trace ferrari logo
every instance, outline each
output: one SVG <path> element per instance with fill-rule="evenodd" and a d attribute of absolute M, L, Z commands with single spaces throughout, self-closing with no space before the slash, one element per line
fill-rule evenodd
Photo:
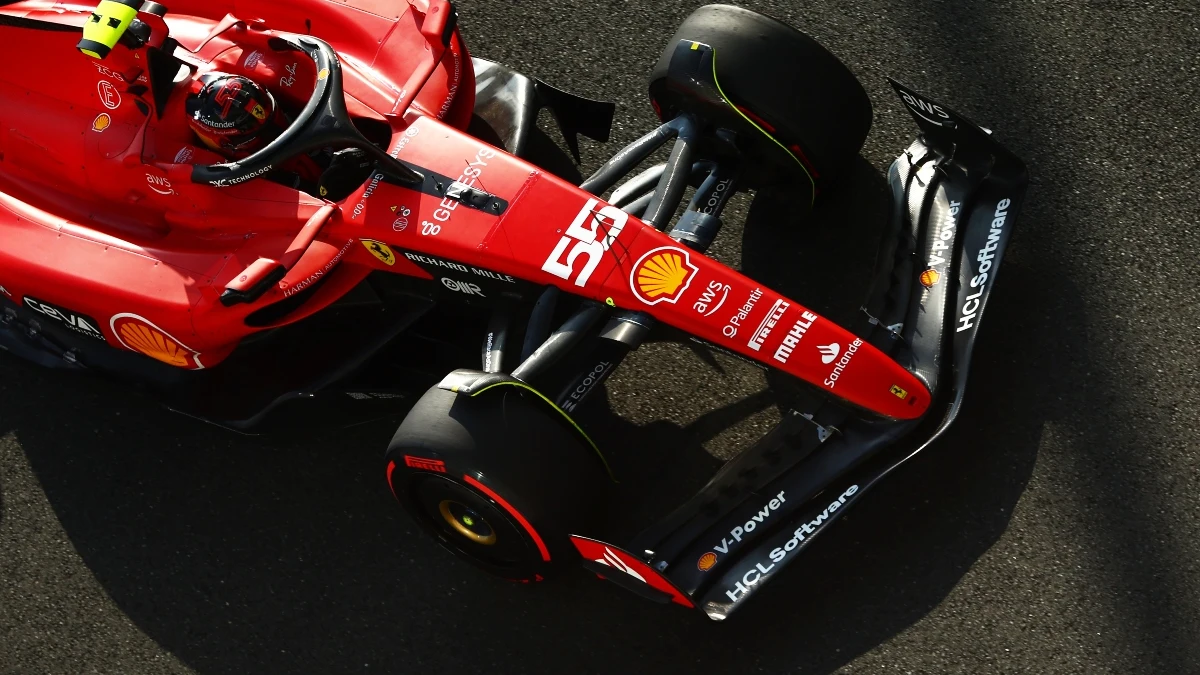
<path fill-rule="evenodd" d="M 265 120 L 267 115 L 265 109 L 261 105 L 255 104 L 251 110 L 251 114 L 257 119 L 261 120 Z"/>
<path fill-rule="evenodd" d="M 394 254 L 388 245 L 375 240 L 363 239 L 362 242 L 369 252 L 382 262 L 389 266 L 394 265 L 396 259 Z"/>
<path fill-rule="evenodd" d="M 680 248 L 667 246 L 655 249 L 643 256 L 634 267 L 631 276 L 631 289 L 639 300 L 647 304 L 654 304 L 664 301 L 674 304 L 687 288 L 697 269 L 690 261 L 688 252 Z"/>
<path fill-rule="evenodd" d="M 906 399 L 909 393 L 904 389 L 897 385 L 891 385 L 890 392 L 898 398 L 902 400 Z"/>

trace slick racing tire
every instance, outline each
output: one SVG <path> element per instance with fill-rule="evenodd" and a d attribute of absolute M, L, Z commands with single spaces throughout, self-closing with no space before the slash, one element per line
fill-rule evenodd
<path fill-rule="evenodd" d="M 847 67 L 812 38 L 780 21 L 742 8 L 725 5 L 710 5 L 699 8 L 685 19 L 667 45 L 649 80 L 650 96 L 661 119 L 670 120 L 681 112 L 694 114 L 719 127 L 733 129 L 739 137 L 739 145 L 752 141 L 757 155 L 775 169 L 800 165 L 812 180 L 800 179 L 818 191 L 848 174 L 872 124 L 872 108 L 865 90 Z M 680 40 L 708 45 L 713 50 L 711 74 L 722 98 L 731 103 L 716 111 L 711 101 L 700 100 L 693 87 L 668 71 Z"/>
<path fill-rule="evenodd" d="M 514 386 L 500 386 L 472 397 L 432 387 L 418 402 L 400 426 L 390 444 L 385 460 L 388 483 L 401 506 L 446 549 L 493 575 L 519 582 L 540 581 L 579 561 L 568 536 L 573 533 L 585 533 L 602 506 L 608 477 L 601 459 L 560 414 L 534 394 Z"/>

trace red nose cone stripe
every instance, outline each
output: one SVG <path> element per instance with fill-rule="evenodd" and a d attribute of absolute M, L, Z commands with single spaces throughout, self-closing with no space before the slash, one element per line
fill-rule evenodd
<path fill-rule="evenodd" d="M 544 561 L 550 561 L 551 557 L 547 548 L 542 539 L 528 520 L 514 507 L 495 492 L 477 480 L 468 475 L 464 475 L 464 480 L 470 485 L 480 490 L 500 505 L 512 515 L 532 537 L 536 544 Z"/>

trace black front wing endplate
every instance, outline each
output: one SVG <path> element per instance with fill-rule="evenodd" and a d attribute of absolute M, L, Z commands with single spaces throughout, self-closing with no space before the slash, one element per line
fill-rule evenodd
<path fill-rule="evenodd" d="M 814 399 L 811 408 L 787 415 L 779 427 L 727 464 L 701 492 L 662 521 L 639 535 L 627 550 L 654 552 L 646 560 L 715 620 L 724 619 L 792 561 L 823 530 L 879 480 L 939 437 L 954 420 L 963 399 L 972 349 L 1028 181 L 1024 163 L 994 140 L 989 132 L 947 108 L 894 81 L 894 87 L 920 127 L 922 135 L 893 164 L 887 177 L 893 194 L 893 211 L 871 294 L 865 304 L 857 333 L 895 358 L 926 383 L 935 399 L 929 413 L 919 421 L 899 422 L 859 416 L 838 403 Z"/>

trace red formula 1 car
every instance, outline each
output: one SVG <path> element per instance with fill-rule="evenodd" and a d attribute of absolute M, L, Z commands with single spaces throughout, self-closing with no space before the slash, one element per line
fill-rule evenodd
<path fill-rule="evenodd" d="M 0 348 L 43 365 L 112 375 L 153 393 L 174 409 L 236 429 L 254 428 L 284 404 L 317 401 L 393 405 L 397 379 L 423 393 L 389 444 L 386 477 L 399 503 L 447 548 L 498 575 L 528 582 L 575 563 L 649 598 L 697 608 L 721 620 L 764 585 L 880 478 L 942 433 L 958 413 L 973 344 L 1026 184 L 1025 166 L 984 130 L 939 103 L 894 82 L 922 133 L 888 172 L 895 201 L 874 286 L 852 331 L 705 255 L 731 193 L 786 191 L 797 215 L 847 172 L 871 127 L 867 94 L 844 65 L 810 38 L 777 21 L 733 6 L 705 6 L 680 25 L 650 77 L 650 99 L 663 124 L 616 154 L 583 184 L 572 184 L 528 160 L 538 111 L 549 108 L 575 153 L 577 133 L 606 141 L 614 109 L 469 55 L 458 33 L 456 9 L 447 0 L 179 0 L 170 7 L 139 0 L 105 0 L 96 8 L 49 0 L 0 1 L 0 45 L 23 66 L 0 72 Z M 696 496 L 630 541 L 609 544 L 597 519 L 610 472 L 574 414 L 622 360 L 660 328 L 794 379 L 803 392 L 777 428 L 729 462 Z M 275 136 L 254 151 L 233 158 L 198 140 L 188 121 L 198 81 L 213 73 L 236 74 L 266 88 L 286 120 Z M 667 143 L 670 158 L 621 182 Z"/>

